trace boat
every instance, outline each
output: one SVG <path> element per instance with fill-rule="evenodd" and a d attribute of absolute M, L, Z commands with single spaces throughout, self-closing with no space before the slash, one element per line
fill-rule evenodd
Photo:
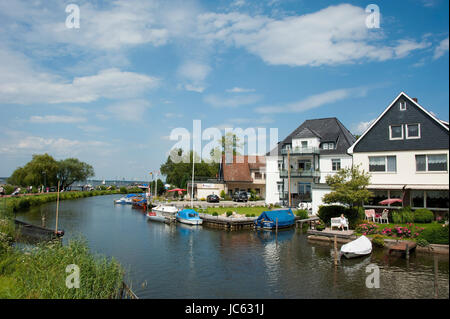
<path fill-rule="evenodd" d="M 295 224 L 295 217 L 291 209 L 280 209 L 278 210 L 266 211 L 262 212 L 260 216 L 255 220 L 255 227 L 270 230 L 279 229 L 291 227 Z"/>
<path fill-rule="evenodd" d="M 370 254 L 372 250 L 372 245 L 371 241 L 365 236 L 363 235 L 358 238 L 342 246 L 340 251 L 341 255 L 343 255 L 347 258 L 354 258 L 364 256 Z"/>
<path fill-rule="evenodd" d="M 120 199 L 114 201 L 115 204 L 133 204 L 133 198 L 143 197 L 142 196 L 142 195 L 133 194 L 129 194 L 125 196 L 120 198 Z"/>
<path fill-rule="evenodd" d="M 172 221 L 176 219 L 176 215 L 178 211 L 176 207 L 164 205 L 159 205 L 152 207 L 150 211 L 147 214 L 147 216 L 150 220 L 164 222 L 168 222 Z"/>
<path fill-rule="evenodd" d="M 14 220 L 16 228 L 22 236 L 24 236 L 39 239 L 46 239 L 50 240 L 63 237 L 64 235 L 64 230 L 59 230 L 55 232 L 55 230 L 31 224 L 16 219 Z"/>
<path fill-rule="evenodd" d="M 133 197 L 132 200 L 132 208 L 137 208 L 146 210 L 147 208 L 147 200 L 146 198 L 138 197 Z"/>
<path fill-rule="evenodd" d="M 199 215 L 195 210 L 191 209 L 183 209 L 176 214 L 176 220 L 181 223 L 192 225 L 201 225 L 203 221 L 199 216 Z"/>

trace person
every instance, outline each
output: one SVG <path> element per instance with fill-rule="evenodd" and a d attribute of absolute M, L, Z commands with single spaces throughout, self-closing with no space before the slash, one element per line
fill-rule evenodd
<path fill-rule="evenodd" d="M 346 226 L 347 226 L 347 222 L 345 217 L 344 214 L 341 214 L 340 219 L 340 224 L 339 228 L 343 230 L 341 231 L 344 231 Z"/>
<path fill-rule="evenodd" d="M 4 196 L 5 194 L 5 190 L 3 186 L 0 186 L 0 196 Z"/>

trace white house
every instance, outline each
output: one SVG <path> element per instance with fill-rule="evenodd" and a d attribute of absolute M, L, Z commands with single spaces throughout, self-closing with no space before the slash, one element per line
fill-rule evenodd
<path fill-rule="evenodd" d="M 325 118 L 305 121 L 266 156 L 266 203 L 296 206 L 301 202 L 310 203 L 313 214 L 317 213 L 318 208 L 322 203 L 322 196 L 331 191 L 325 183 L 326 176 L 336 173 L 339 169 L 352 166 L 352 157 L 346 153 L 355 140 L 353 136 L 337 118 Z"/>
<path fill-rule="evenodd" d="M 449 147 L 449 123 L 440 120 L 418 103 L 417 99 L 411 98 L 402 91 L 349 149 L 348 153 L 353 155 L 353 165 L 359 165 L 371 174 L 371 183 L 368 188 L 375 194 L 367 206 L 374 208 L 381 207 L 380 201 L 389 198 L 401 198 L 404 206 L 410 206 L 414 208 L 421 208 L 425 207 L 438 212 L 444 212 L 449 210 L 449 174 L 448 169 Z"/>

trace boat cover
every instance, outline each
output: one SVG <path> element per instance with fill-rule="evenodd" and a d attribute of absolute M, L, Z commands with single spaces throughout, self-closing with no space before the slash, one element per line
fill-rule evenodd
<path fill-rule="evenodd" d="M 178 215 L 179 217 L 185 219 L 199 219 L 199 215 L 198 214 L 195 210 L 191 209 L 184 209 L 180 211 L 179 210 Z"/>
<path fill-rule="evenodd" d="M 261 215 L 257 218 L 256 222 L 255 220 L 256 225 L 261 226 L 263 222 L 273 222 L 274 228 L 278 217 L 278 226 L 280 227 L 284 227 L 293 225 L 295 222 L 295 217 L 291 209 L 283 209 L 281 210 L 265 211 L 261 213 Z"/>
<path fill-rule="evenodd" d="M 372 244 L 370 240 L 366 237 L 363 235 L 357 239 L 348 243 L 343 245 L 341 248 L 341 252 L 344 253 L 350 253 L 358 255 L 362 255 L 369 254 L 372 250 Z"/>

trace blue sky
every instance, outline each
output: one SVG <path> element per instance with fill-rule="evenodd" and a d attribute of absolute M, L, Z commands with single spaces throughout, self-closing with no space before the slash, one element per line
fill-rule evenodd
<path fill-rule="evenodd" d="M 201 120 L 202 128 L 249 127 L 277 128 L 280 140 L 307 119 L 336 116 L 352 133 L 360 134 L 401 91 L 419 99 L 419 103 L 445 121 L 449 120 L 449 37 L 448 0 L 350 1 L 345 2 L 287 0 L 181 1 L 139 0 L 123 1 L 36 1 L 0 0 L 0 176 L 9 176 L 15 168 L 28 162 L 33 154 L 48 152 L 56 158 L 76 157 L 93 165 L 98 178 L 145 179 L 150 171 L 157 170 L 175 143 L 168 138 L 175 127 L 192 131 L 193 120 Z M 71 2 L 80 7 L 80 29 L 67 29 L 65 8 Z M 378 5 L 381 15 L 380 28 L 367 29 L 365 7 L 372 3 Z"/>

